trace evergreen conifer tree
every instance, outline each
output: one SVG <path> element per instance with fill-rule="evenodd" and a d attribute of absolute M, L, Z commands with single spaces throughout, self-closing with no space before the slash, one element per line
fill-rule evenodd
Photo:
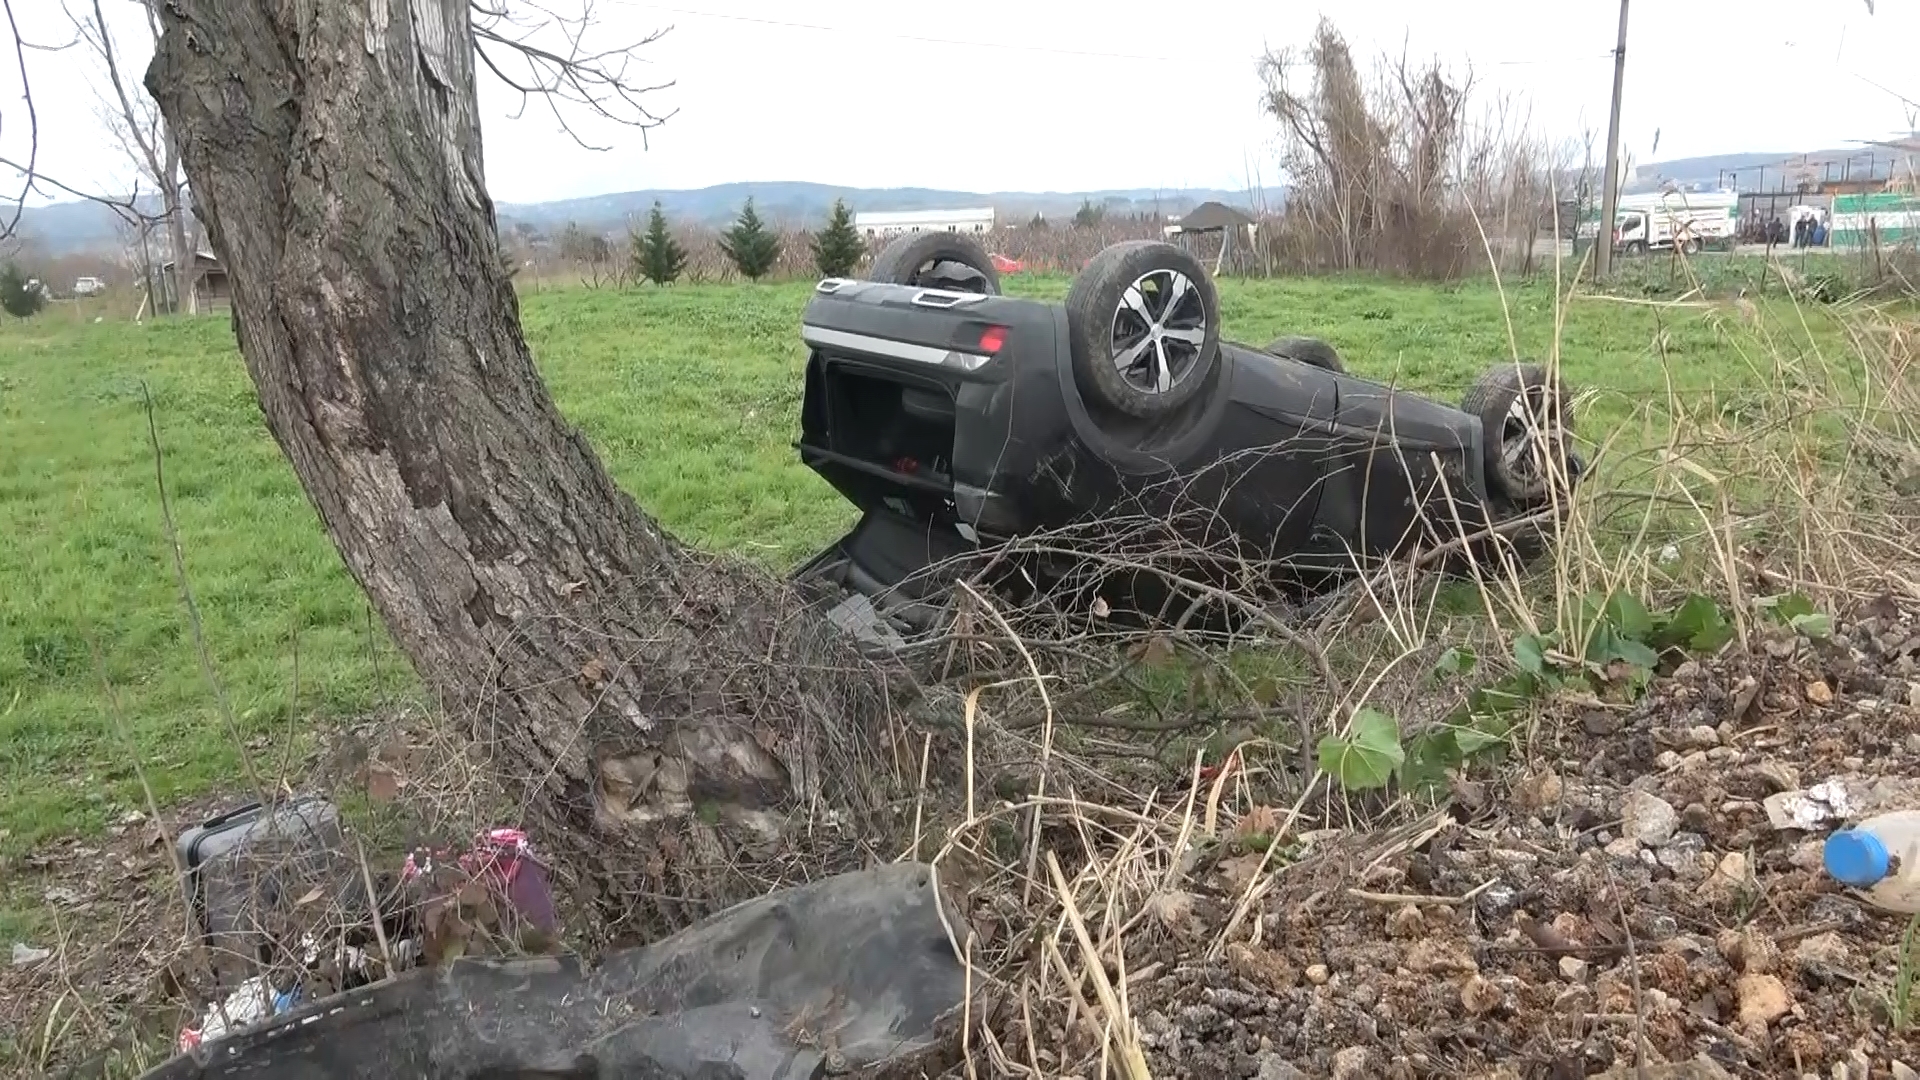
<path fill-rule="evenodd" d="M 780 254 L 781 246 L 779 237 L 767 229 L 755 210 L 750 196 L 735 223 L 721 234 L 719 246 L 742 275 L 753 281 L 757 281 L 771 271 Z"/>
<path fill-rule="evenodd" d="M 632 234 L 630 241 L 633 276 L 662 286 L 675 281 L 684 269 L 688 255 L 672 236 L 660 202 L 656 200 L 650 211 L 646 232 Z"/>
<path fill-rule="evenodd" d="M 0 268 L 0 308 L 19 319 L 25 319 L 39 312 L 44 306 L 46 297 L 38 283 L 33 282 L 15 264 L 9 263 Z"/>
<path fill-rule="evenodd" d="M 843 200 L 836 199 L 827 226 L 812 239 L 811 248 L 816 266 L 821 276 L 827 278 L 850 276 L 865 252 L 865 244 L 852 223 L 852 213 Z"/>

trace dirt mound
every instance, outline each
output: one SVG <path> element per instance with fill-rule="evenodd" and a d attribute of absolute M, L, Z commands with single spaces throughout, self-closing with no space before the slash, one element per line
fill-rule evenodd
<path fill-rule="evenodd" d="M 1632 707 L 1568 706 L 1540 729 L 1544 738 L 1501 784 L 1456 784 L 1454 804 L 1395 855 L 1368 858 L 1378 838 L 1334 838 L 1279 874 L 1259 905 L 1257 931 L 1219 949 L 1216 927 L 1182 927 L 1129 949 L 1130 998 L 1154 1077 L 1433 1076 L 1569 1077 L 1632 1072 L 1640 1036 L 1648 1064 L 1687 1063 L 1665 1075 L 1908 1075 L 1920 1058 L 1903 985 L 1917 961 L 1898 957 L 1907 920 L 1870 909 L 1820 873 L 1820 832 L 1774 829 L 1763 803 L 1768 795 L 1838 778 L 1858 802 L 1920 803 L 1920 618 L 1871 605 L 1820 643 L 1777 630 L 1735 658 L 1685 664 Z"/>

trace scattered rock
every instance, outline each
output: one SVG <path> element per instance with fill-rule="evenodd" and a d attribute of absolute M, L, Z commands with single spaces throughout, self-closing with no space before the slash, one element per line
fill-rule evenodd
<path fill-rule="evenodd" d="M 1730 852 L 1721 858 L 1715 870 L 1716 883 L 1732 886 L 1744 886 L 1749 881 L 1751 873 L 1747 856 L 1741 852 Z"/>
<path fill-rule="evenodd" d="M 1275 1053 L 1268 1052 L 1260 1055 L 1258 1059 L 1258 1071 L 1254 1080 L 1308 1080 L 1307 1075 Z"/>
<path fill-rule="evenodd" d="M 15 942 L 12 947 L 12 965 L 17 968 L 23 968 L 37 965 L 51 958 L 52 950 L 34 947 L 20 942 Z"/>
<path fill-rule="evenodd" d="M 1893 1080 L 1920 1080 L 1920 1074 L 1901 1060 L 1895 1059 L 1890 1062 L 1890 1069 Z"/>
<path fill-rule="evenodd" d="M 1739 1021 L 1751 1038 L 1763 1038 L 1770 1023 L 1787 1013 L 1791 1007 L 1791 999 L 1782 980 L 1776 976 L 1768 974 L 1748 974 L 1740 976 L 1735 985 Z"/>
<path fill-rule="evenodd" d="M 1478 974 L 1470 975 L 1462 985 L 1460 994 L 1462 1006 L 1470 1015 L 1481 1016 L 1498 1009 L 1504 1002 L 1505 996 L 1503 991 L 1491 981 Z"/>
<path fill-rule="evenodd" d="M 1690 728 L 1687 734 L 1687 742 L 1696 748 L 1705 749 L 1719 747 L 1720 739 L 1716 730 L 1711 726 L 1702 724 Z"/>
<path fill-rule="evenodd" d="M 1837 933 L 1829 932 L 1804 939 L 1795 945 L 1792 956 L 1794 966 L 1805 980 L 1835 979 L 1852 964 L 1851 949 Z"/>
<path fill-rule="evenodd" d="M 1581 724 L 1587 734 L 1597 736 L 1611 735 L 1619 731 L 1622 725 L 1622 719 L 1614 713 L 1602 710 L 1590 710 L 1581 716 Z"/>
<path fill-rule="evenodd" d="M 1648 847 L 1661 847 L 1672 839 L 1678 826 L 1678 813 L 1672 805 L 1660 798 L 1647 792 L 1635 790 L 1628 793 L 1622 815 L 1622 828 L 1625 835 Z"/>
<path fill-rule="evenodd" d="M 1569 981 L 1580 982 L 1584 980 L 1589 970 L 1590 965 L 1586 960 L 1575 956 L 1563 956 L 1557 964 L 1561 975 Z"/>
<path fill-rule="evenodd" d="M 1405 939 L 1417 938 L 1423 934 L 1425 929 L 1425 918 L 1420 908 L 1413 904 L 1406 904 L 1395 909 L 1389 916 L 1387 922 L 1388 933 L 1393 937 Z"/>
<path fill-rule="evenodd" d="M 1466 944 L 1462 941 L 1427 938 L 1419 941 L 1408 950 L 1406 965 L 1413 972 L 1426 974 L 1456 974 L 1477 973 L 1478 965 Z"/>
<path fill-rule="evenodd" d="M 76 890 L 56 885 L 45 890 L 43 896 L 46 902 L 50 904 L 70 907 L 79 905 L 83 901 L 83 897 Z"/>
<path fill-rule="evenodd" d="M 1327 985 L 1330 979 L 1330 973 L 1326 964 L 1312 964 L 1305 969 L 1305 977 L 1308 983 L 1317 986 Z"/>
<path fill-rule="evenodd" d="M 1356 1046 L 1343 1049 L 1333 1054 L 1332 1073 L 1333 1080 L 1369 1080 L 1373 1068 L 1369 1048 Z"/>
<path fill-rule="evenodd" d="M 1557 806 L 1563 797 L 1564 786 L 1560 776 L 1551 767 L 1538 772 L 1529 774 L 1521 779 L 1514 789 L 1514 799 L 1519 808 L 1528 813 L 1539 813 Z"/>
<path fill-rule="evenodd" d="M 1805 689 L 1807 700 L 1815 705 L 1831 705 L 1834 699 L 1834 693 L 1828 684 L 1824 681 L 1815 681 L 1807 684 Z"/>
<path fill-rule="evenodd" d="M 1781 950 L 1771 937 L 1750 925 L 1742 929 L 1724 932 L 1719 943 L 1721 952 L 1736 971 L 1750 975 L 1767 974 L 1777 969 Z"/>
<path fill-rule="evenodd" d="M 1574 986 L 1563 991 L 1554 998 L 1553 1009 L 1555 1013 L 1563 1015 L 1573 1015 L 1591 1011 L 1595 1004 L 1593 992 L 1584 986 Z"/>

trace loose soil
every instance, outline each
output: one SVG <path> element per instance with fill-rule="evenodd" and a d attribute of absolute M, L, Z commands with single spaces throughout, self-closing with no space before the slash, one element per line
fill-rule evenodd
<path fill-rule="evenodd" d="M 1912 1076 L 1920 1045 L 1897 991 L 1905 917 L 1880 913 L 1821 875 L 1818 832 L 1774 829 L 1762 803 L 1769 795 L 1838 779 L 1859 804 L 1920 806 L 1920 613 L 1877 600 L 1839 621 L 1829 641 L 1758 631 L 1750 650 L 1681 665 L 1634 704 L 1558 703 L 1499 777 L 1456 784 L 1449 806 L 1401 828 L 1397 845 L 1355 830 L 1309 834 L 1247 921 L 1214 953 L 1224 919 L 1245 884 L 1226 865 L 1128 938 L 1128 995 L 1154 1078 L 1630 1076 L 1642 1060 L 1651 1076 Z M 21 944 L 53 951 L 45 961 L 0 970 L 0 1068 L 25 1075 L 143 1047 L 151 1054 L 187 1018 L 170 965 L 180 953 L 180 904 L 166 847 L 146 814 L 125 807 L 106 837 L 49 841 L 0 871 L 10 901 L 43 903 L 51 936 Z M 1002 1044 L 1016 1061 L 1036 1057 L 1051 1076 L 1089 1052 L 1091 1036 L 1061 1008 L 1036 1016 L 1032 1051 L 1022 1023 L 1002 1024 Z M 168 834 L 206 818 L 212 804 L 170 810 Z"/>

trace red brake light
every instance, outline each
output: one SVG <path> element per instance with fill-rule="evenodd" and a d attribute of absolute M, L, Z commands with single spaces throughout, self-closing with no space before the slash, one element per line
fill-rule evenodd
<path fill-rule="evenodd" d="M 1006 327 L 992 326 L 983 331 L 979 340 L 979 350 L 988 354 L 996 354 L 1005 344 Z"/>

